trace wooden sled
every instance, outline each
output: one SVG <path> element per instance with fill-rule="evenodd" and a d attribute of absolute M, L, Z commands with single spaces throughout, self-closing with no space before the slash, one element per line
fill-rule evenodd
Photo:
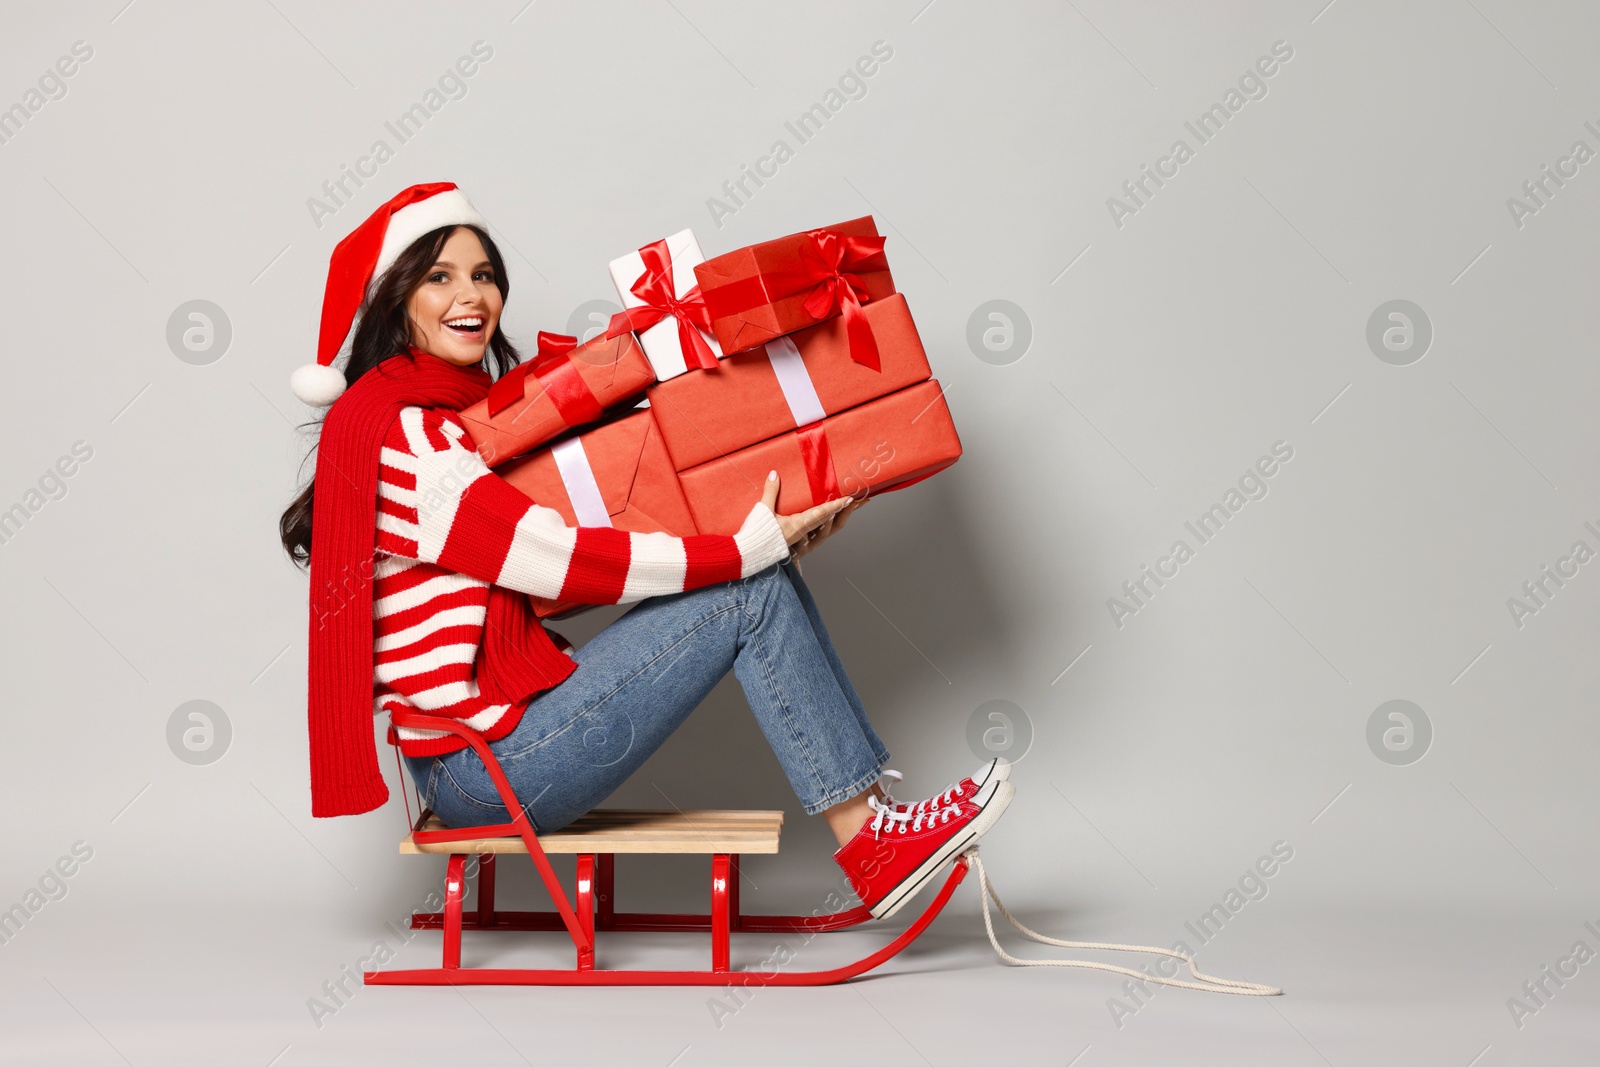
<path fill-rule="evenodd" d="M 933 922 L 968 871 L 965 857 L 957 857 L 949 874 L 920 917 L 884 947 L 854 962 L 821 971 L 734 969 L 731 965 L 732 932 L 822 932 L 855 926 L 871 919 L 865 905 L 821 915 L 747 915 L 740 907 L 739 856 L 777 853 L 783 814 L 775 811 L 660 811 L 595 809 L 561 831 L 537 836 L 492 751 L 480 735 L 455 719 L 398 711 L 390 714 L 394 726 L 448 731 L 462 737 L 478 753 L 508 812 L 516 813 L 509 823 L 449 829 L 427 808 L 411 822 L 407 803 L 409 833 L 400 843 L 401 854 L 447 854 L 444 911 L 413 914 L 410 928 L 443 930 L 442 962 L 439 967 L 362 972 L 366 985 L 683 985 L 798 986 L 838 983 L 872 970 L 898 954 Z M 705 914 L 660 914 L 615 911 L 615 857 L 620 854 L 710 854 L 711 858 L 710 909 Z M 711 932 L 711 968 L 678 970 L 606 969 L 596 964 L 596 932 Z M 576 951 L 572 969 L 463 967 L 462 931 L 566 931 Z M 554 905 L 555 911 L 496 911 L 494 901 L 497 856 L 509 852 L 529 855 Z M 576 893 L 570 899 L 546 857 L 552 854 L 576 855 Z M 478 856 L 476 910 L 464 912 L 467 856 Z"/>

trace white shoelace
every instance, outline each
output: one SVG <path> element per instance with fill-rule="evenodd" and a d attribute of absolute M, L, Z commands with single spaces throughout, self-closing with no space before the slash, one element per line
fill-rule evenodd
<path fill-rule="evenodd" d="M 869 795 L 868 804 L 876 814 L 869 824 L 874 832 L 875 838 L 880 837 L 887 827 L 888 832 L 906 833 L 908 825 L 912 832 L 921 831 L 925 822 L 930 827 L 961 815 L 960 805 L 951 805 L 934 808 L 898 809 L 889 802 L 879 801 L 876 796 Z"/>
<path fill-rule="evenodd" d="M 946 806 L 954 803 L 956 798 L 964 797 L 964 791 L 958 781 L 941 793 L 912 805 L 906 805 L 905 809 L 912 812 L 922 809 L 929 809 Z M 886 768 L 880 772 L 882 778 L 892 778 L 896 783 L 903 782 L 904 776 L 896 770 Z M 884 787 L 884 803 L 891 805 L 897 804 L 888 787 Z"/>
<path fill-rule="evenodd" d="M 1199 990 L 1248 996 L 1273 996 L 1283 994 L 1280 988 L 1263 984 L 1218 978 L 1198 971 L 1191 957 L 1183 953 L 1151 946 L 1075 941 L 1051 938 L 1029 929 L 1010 914 L 987 878 L 978 850 L 975 846 L 962 853 L 977 874 L 985 928 L 994 950 L 1004 962 L 1017 966 L 1048 966 L 1096 969 L 1128 975 L 1140 981 Z M 1052 959 L 1019 959 L 1008 954 L 1000 945 L 994 931 L 989 908 L 990 897 L 1000 913 L 1023 935 L 1034 941 L 1060 947 L 1157 953 L 1183 960 L 1198 983 L 1172 979 L 1117 965 L 1088 961 Z"/>

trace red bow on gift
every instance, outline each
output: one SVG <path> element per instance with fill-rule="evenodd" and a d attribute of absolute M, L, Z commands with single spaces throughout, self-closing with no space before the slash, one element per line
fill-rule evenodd
<path fill-rule="evenodd" d="M 813 506 L 842 496 L 835 472 L 832 451 L 824 421 L 818 421 L 797 430 L 797 438 L 810 491 Z"/>
<path fill-rule="evenodd" d="M 805 309 L 817 322 L 838 312 L 844 320 L 851 359 L 876 371 L 881 369 L 879 352 L 870 326 L 862 310 L 862 302 L 871 296 L 858 271 L 888 270 L 884 251 L 885 237 L 845 236 L 830 230 L 813 230 L 805 235 L 812 240 L 799 245 L 801 268 L 789 281 L 796 296 L 811 288 L 804 302 Z"/>
<path fill-rule="evenodd" d="M 827 432 L 827 420 L 819 420 L 795 431 L 813 505 L 836 499 L 844 495 L 836 475 L 834 455 Z M 875 489 L 851 476 L 847 480 L 852 483 L 849 494 L 853 496 L 904 489 L 931 476 L 936 470 Z"/>
<path fill-rule="evenodd" d="M 577 337 L 539 331 L 537 338 L 537 354 L 533 361 L 514 368 L 491 385 L 486 398 L 489 414 L 492 418 L 524 398 L 527 375 L 532 374 L 539 382 L 568 427 L 596 420 L 601 414 L 602 407 L 568 355 L 578 347 Z"/>
<path fill-rule="evenodd" d="M 681 348 L 687 369 L 714 369 L 718 363 L 701 331 L 711 332 L 712 320 L 697 283 L 680 299 L 675 294 L 671 257 L 666 240 L 662 239 L 638 249 L 646 268 L 629 290 L 645 304 L 616 313 L 610 321 L 606 335 L 609 339 L 627 332 L 642 332 L 671 314 L 677 321 Z"/>

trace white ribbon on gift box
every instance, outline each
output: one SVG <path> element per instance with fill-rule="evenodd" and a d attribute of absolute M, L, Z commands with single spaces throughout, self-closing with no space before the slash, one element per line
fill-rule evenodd
<path fill-rule="evenodd" d="M 825 417 L 826 413 L 821 403 L 809 373 L 797 348 L 789 336 L 783 336 L 763 346 L 797 427 L 802 427 Z"/>
<path fill-rule="evenodd" d="M 580 438 L 572 438 L 552 446 L 551 452 L 572 505 L 578 526 L 601 527 L 613 527 L 610 516 Z"/>

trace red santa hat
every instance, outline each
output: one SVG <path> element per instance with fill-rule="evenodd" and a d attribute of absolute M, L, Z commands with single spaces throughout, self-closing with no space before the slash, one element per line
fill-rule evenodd
<path fill-rule="evenodd" d="M 316 362 L 301 366 L 291 374 L 290 387 L 298 398 L 310 406 L 330 406 L 346 388 L 345 376 L 332 365 L 347 336 L 372 280 L 382 275 L 408 246 L 429 231 L 448 225 L 474 225 L 487 230 L 487 223 L 453 182 L 414 184 L 380 207 L 336 246 L 331 255 L 323 305 Z"/>

